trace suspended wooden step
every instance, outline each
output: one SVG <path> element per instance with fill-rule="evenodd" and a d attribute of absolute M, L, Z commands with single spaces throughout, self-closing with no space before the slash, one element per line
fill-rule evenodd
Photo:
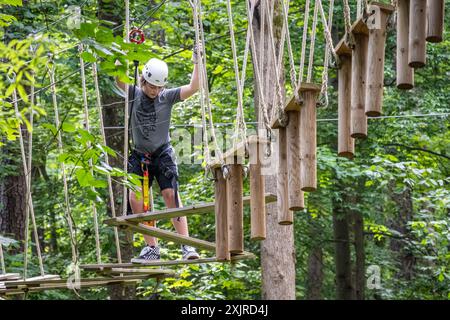
<path fill-rule="evenodd" d="M 354 156 L 354 138 L 351 137 L 351 102 L 352 80 L 352 51 L 346 43 L 346 39 L 342 39 L 335 48 L 336 54 L 339 56 L 340 64 L 338 72 L 338 156 L 345 157 L 351 160 Z"/>
<path fill-rule="evenodd" d="M 229 177 L 226 181 L 227 201 L 228 221 L 229 235 L 228 239 L 229 253 L 242 253 L 244 249 L 243 213 L 243 200 L 242 196 L 243 192 L 243 168 L 242 164 L 229 164 Z"/>
<path fill-rule="evenodd" d="M 409 66 L 413 68 L 420 68 L 425 66 L 426 62 L 426 30 L 427 26 L 426 19 L 426 14 L 427 0 L 410 0 L 409 17 L 409 60 Z"/>
<path fill-rule="evenodd" d="M 67 283 L 68 279 L 56 279 L 58 280 L 36 281 L 19 281 L 6 283 L 6 288 L 0 289 L 0 295 L 8 295 L 21 294 L 25 292 L 36 292 L 48 290 L 63 289 L 71 289 Z M 165 277 L 173 274 L 166 272 L 169 270 L 160 270 L 161 272 L 152 274 L 125 276 L 115 276 L 96 278 L 87 278 L 79 279 L 78 284 L 80 288 L 84 288 L 107 285 L 125 283 L 130 283 L 137 282 L 151 278 Z"/>
<path fill-rule="evenodd" d="M 352 56 L 351 98 L 351 115 L 350 113 L 351 123 L 350 136 L 353 138 L 363 139 L 367 138 L 367 117 L 365 113 L 365 102 L 367 62 L 369 31 L 362 17 L 352 24 L 351 32 L 355 41 L 355 45 L 353 49 Z"/>
<path fill-rule="evenodd" d="M 115 267 L 117 268 L 113 268 L 106 270 L 102 271 L 105 273 L 112 274 L 134 275 L 142 275 L 155 276 L 159 276 L 163 275 L 167 277 L 168 276 L 174 276 L 177 274 L 172 270 L 153 269 L 137 268 L 121 268 Z"/>
<path fill-rule="evenodd" d="M 116 263 L 94 264 L 81 265 L 80 268 L 86 271 L 103 271 L 115 268 L 145 268 L 159 266 L 173 266 L 195 264 L 219 263 L 224 261 L 216 258 L 215 256 L 211 258 L 207 258 L 188 260 L 151 260 L 141 259 L 141 261 L 134 259 L 132 263 Z M 230 261 L 237 261 L 247 259 L 253 259 L 257 257 L 254 254 L 246 252 L 243 254 L 235 255 L 231 255 Z"/>
<path fill-rule="evenodd" d="M 427 35 L 426 40 L 433 43 L 442 42 L 443 38 L 444 22 L 444 0 L 427 0 Z"/>
<path fill-rule="evenodd" d="M 397 82 L 397 89 L 408 90 L 414 88 L 414 69 L 408 65 L 409 53 L 409 32 L 410 24 L 409 20 L 410 0 L 398 0 L 397 13 L 397 45 L 396 60 Z"/>
<path fill-rule="evenodd" d="M 301 83 L 298 93 L 302 99 L 302 103 L 300 106 L 294 97 L 291 98 L 286 105 L 284 111 L 299 111 L 300 113 L 299 127 L 300 143 L 300 180 L 301 190 L 309 192 L 315 191 L 317 188 L 317 145 L 316 141 L 317 137 L 316 113 L 317 99 L 321 90 L 321 86 L 313 83 Z"/>
<path fill-rule="evenodd" d="M 21 279 L 21 275 L 18 273 L 7 273 L 5 274 L 0 274 L 0 281 L 17 280 Z"/>
<path fill-rule="evenodd" d="M 278 132 L 278 163 L 277 186 L 277 200 L 278 222 L 280 224 L 292 224 L 293 218 L 293 212 L 289 210 L 288 189 L 289 186 L 288 181 L 288 175 L 287 152 L 287 129 L 284 127 L 279 127 Z"/>
<path fill-rule="evenodd" d="M 197 205 L 193 205 L 180 208 L 173 208 L 162 210 L 158 210 L 151 212 L 130 215 L 117 217 L 104 220 L 104 223 L 111 226 L 120 226 L 122 222 L 133 222 L 133 223 L 157 220 L 169 219 L 179 217 L 196 215 L 201 214 L 205 214 L 214 212 L 215 206 L 215 202 L 210 202 Z M 267 192 L 265 195 L 265 200 L 267 203 L 276 202 L 276 196 Z M 243 199 L 244 206 L 250 204 L 250 197 L 246 195 Z"/>
<path fill-rule="evenodd" d="M 231 259 L 228 245 L 229 241 L 228 230 L 227 189 L 227 184 L 220 167 L 213 169 L 216 178 L 215 185 L 215 203 L 214 207 L 215 213 L 215 222 L 216 230 L 215 234 L 216 246 L 216 256 L 219 261 L 228 261 Z"/>
<path fill-rule="evenodd" d="M 384 70 L 387 20 L 390 14 L 394 11 L 394 6 L 377 2 L 372 2 L 368 9 L 370 15 L 367 20 L 367 26 L 369 30 L 368 56 L 367 61 L 367 75 L 365 101 L 366 115 L 372 117 L 376 117 L 381 115 L 382 111 L 384 80 Z"/>

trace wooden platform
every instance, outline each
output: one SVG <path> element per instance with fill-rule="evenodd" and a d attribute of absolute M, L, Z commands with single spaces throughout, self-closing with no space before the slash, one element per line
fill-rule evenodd
<path fill-rule="evenodd" d="M 301 95 L 301 93 L 308 91 L 319 92 L 321 91 L 321 86 L 317 84 L 311 83 L 302 82 L 299 89 L 298 90 L 298 94 Z M 301 105 L 298 104 L 295 98 L 294 94 L 287 102 L 284 108 L 284 112 L 291 111 L 300 111 Z"/>
<path fill-rule="evenodd" d="M 21 279 L 21 275 L 18 273 L 8 273 L 4 274 L 0 274 L 0 281 L 6 281 L 17 280 Z"/>
<path fill-rule="evenodd" d="M 157 266 L 165 266 L 186 265 L 193 264 L 216 263 L 222 263 L 225 261 L 218 260 L 214 257 L 210 258 L 206 258 L 189 260 L 149 260 L 142 259 L 140 263 L 139 262 L 131 263 L 121 263 L 93 264 L 82 265 L 79 267 L 87 271 L 105 271 L 110 270 L 116 268 L 137 268 L 141 269 L 146 268 Z M 231 256 L 231 261 L 237 261 L 247 259 L 253 259 L 257 257 L 253 254 L 248 252 L 244 252 L 244 254 L 234 255 Z"/>
<path fill-rule="evenodd" d="M 67 279 L 60 279 L 58 280 L 49 280 L 45 282 L 29 281 L 23 281 L 9 282 L 4 285 L 6 286 L 0 289 L 0 295 L 8 295 L 21 294 L 25 292 L 35 292 L 47 290 L 62 289 L 72 289 L 67 287 Z M 132 283 L 141 281 L 149 278 L 166 277 L 174 274 L 173 271 L 167 270 L 159 270 L 160 272 L 151 275 L 147 274 L 143 275 L 121 276 L 96 278 L 88 278 L 80 279 L 79 284 L 80 288 L 85 288 L 90 287 L 124 283 Z"/>
<path fill-rule="evenodd" d="M 122 222 L 130 222 L 135 223 L 148 221 L 155 220 L 160 220 L 173 218 L 185 216 L 190 216 L 200 214 L 213 213 L 215 208 L 215 202 L 209 203 L 203 203 L 203 204 L 187 206 L 182 208 L 176 208 L 161 210 L 150 212 L 112 218 L 104 220 L 104 223 L 113 226 L 118 226 L 122 225 Z M 266 203 L 276 202 L 277 198 L 276 195 L 268 193 L 265 196 Z M 244 205 L 250 205 L 250 196 L 243 197 Z"/>

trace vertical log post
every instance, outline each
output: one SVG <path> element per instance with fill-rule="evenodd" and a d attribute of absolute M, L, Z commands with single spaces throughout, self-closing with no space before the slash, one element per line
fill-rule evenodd
<path fill-rule="evenodd" d="M 288 179 L 288 209 L 294 211 L 304 209 L 304 197 L 300 183 L 301 176 L 300 159 L 300 134 L 299 130 L 300 112 L 299 111 L 287 111 L 289 122 L 286 128 L 287 132 L 287 157 Z M 280 224 L 287 224 L 287 221 L 279 221 Z"/>
<path fill-rule="evenodd" d="M 352 159 L 354 155 L 354 140 L 351 136 L 351 110 L 352 66 L 352 51 L 346 44 L 344 39 L 342 39 L 335 48 L 335 50 L 340 60 L 340 64 L 338 72 L 338 156 L 345 157 L 349 159 Z"/>
<path fill-rule="evenodd" d="M 414 69 L 410 67 L 408 63 L 409 49 L 409 8 L 410 0 L 398 0 L 397 23 L 397 55 L 396 53 L 397 87 L 399 89 L 408 90 L 413 88 L 414 84 Z"/>
<path fill-rule="evenodd" d="M 237 158 L 234 163 L 229 165 L 230 175 L 227 181 L 227 204 L 228 216 L 229 238 L 229 253 L 239 254 L 244 251 L 243 219 L 243 168 L 242 164 L 237 164 Z"/>
<path fill-rule="evenodd" d="M 317 129 L 316 120 L 316 108 L 318 95 L 320 91 L 320 86 L 308 83 L 301 83 L 301 95 L 303 99 L 303 104 L 300 110 L 300 136 L 301 138 L 300 151 L 301 190 L 309 192 L 317 190 L 317 163 L 316 154 L 317 150 L 316 133 Z"/>
<path fill-rule="evenodd" d="M 351 96 L 351 128 L 350 133 L 352 138 L 356 138 L 363 139 L 367 138 L 367 117 L 365 114 L 365 98 L 366 82 L 367 60 L 368 38 L 369 31 L 362 18 L 359 18 L 353 25 L 351 31 L 353 34 L 355 41 L 355 46 L 352 53 L 352 61 Z"/>
<path fill-rule="evenodd" d="M 426 5 L 427 5 L 425 0 L 410 0 L 409 31 L 409 54 L 408 56 L 409 66 L 413 68 L 420 68 L 425 66 L 426 62 Z"/>
<path fill-rule="evenodd" d="M 215 178 L 216 178 L 215 185 L 215 209 L 216 231 L 216 259 L 219 261 L 230 261 L 230 253 L 228 247 L 228 239 L 227 196 L 226 180 L 224 179 L 221 168 L 214 168 Z"/>
<path fill-rule="evenodd" d="M 288 225 L 293 223 L 293 212 L 289 210 L 288 203 L 288 178 L 287 155 L 287 129 L 279 126 L 278 131 L 278 164 L 277 187 L 277 196 L 278 218 L 278 223 L 283 225 Z"/>
<path fill-rule="evenodd" d="M 442 42 L 443 38 L 444 22 L 444 0 L 427 0 L 427 33 L 426 40 L 433 43 Z"/>
<path fill-rule="evenodd" d="M 261 158 L 263 155 L 263 147 L 258 141 L 250 143 L 250 149 L 249 153 L 250 161 L 249 169 L 250 179 L 250 195 L 251 217 L 251 240 L 264 240 L 266 237 L 266 223 L 265 200 L 264 189 L 265 191 L 264 178 L 261 172 Z"/>
<path fill-rule="evenodd" d="M 367 26 L 369 29 L 369 35 L 368 52 L 366 89 L 365 102 L 366 114 L 367 116 L 376 117 L 381 115 L 382 110 L 384 79 L 385 46 L 386 44 L 386 30 L 387 20 L 390 14 L 394 11 L 394 7 L 390 5 L 374 2 L 369 7 L 369 14 L 371 14 L 367 20 Z"/>

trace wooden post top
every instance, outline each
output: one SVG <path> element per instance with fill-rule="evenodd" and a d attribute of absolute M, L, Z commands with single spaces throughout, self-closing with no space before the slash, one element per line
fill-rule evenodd
<path fill-rule="evenodd" d="M 350 32 L 354 34 L 360 34 L 367 35 L 369 34 L 369 30 L 363 18 L 362 17 L 358 19 L 352 24 L 350 31 Z"/>
<path fill-rule="evenodd" d="M 237 146 L 226 151 L 223 156 L 223 161 L 224 159 L 225 164 L 231 164 L 235 163 L 234 158 L 237 157 L 243 159 L 245 155 L 245 145 L 244 141 L 242 141 L 237 144 Z M 247 141 L 249 145 L 259 143 L 259 144 L 268 143 L 269 141 L 256 135 L 252 135 L 247 138 Z M 220 168 L 221 164 L 219 160 L 216 160 L 211 162 L 210 167 L 213 168 Z M 237 164 L 243 164 L 243 161 L 239 161 L 239 158 Z"/>
<path fill-rule="evenodd" d="M 339 56 L 350 56 L 352 55 L 352 51 L 350 47 L 347 45 L 345 37 L 341 39 L 335 48 L 336 54 Z"/>
<path fill-rule="evenodd" d="M 320 93 L 321 89 L 321 85 L 312 83 L 302 82 L 298 90 L 299 95 L 304 92 L 312 92 L 317 94 Z M 285 106 L 284 109 L 285 112 L 290 111 L 300 111 L 301 105 L 300 105 L 296 102 L 295 95 L 293 95 Z"/>
<path fill-rule="evenodd" d="M 395 11 L 395 7 L 392 5 L 379 2 L 375 1 L 374 1 L 369 4 L 369 8 L 371 6 L 378 6 L 381 10 L 382 11 L 386 13 L 390 14 Z"/>

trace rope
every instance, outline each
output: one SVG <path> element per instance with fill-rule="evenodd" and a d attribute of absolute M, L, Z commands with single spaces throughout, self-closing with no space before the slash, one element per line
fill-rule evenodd
<path fill-rule="evenodd" d="M 326 24 L 326 20 L 321 0 L 319 0 L 318 4 L 324 26 L 324 30 L 325 38 L 327 43 L 327 47 L 325 50 L 324 65 L 324 69 L 322 75 L 322 84 L 320 96 L 325 100 L 324 104 L 326 108 L 329 104 L 328 93 L 328 69 L 330 61 L 330 51 L 335 57 L 335 59 L 339 59 L 338 58 L 333 46 L 330 30 L 332 29 L 333 15 L 334 4 L 334 0 L 330 0 L 329 10 L 328 17 L 328 24 Z"/>
<path fill-rule="evenodd" d="M 306 52 L 306 45 L 308 26 L 309 16 L 310 4 L 310 0 L 306 0 L 305 6 L 304 21 L 303 30 L 302 41 L 301 54 L 301 58 L 299 72 L 299 76 L 297 86 L 295 91 L 298 91 L 298 89 L 303 81 L 304 63 Z"/>
<path fill-rule="evenodd" d="M 76 235 L 74 232 L 74 226 L 73 228 L 74 221 L 71 213 L 69 197 L 68 190 L 68 186 L 67 179 L 65 171 L 65 165 L 62 161 L 60 167 L 63 180 L 64 191 L 65 205 L 65 211 L 66 219 L 68 224 L 69 232 L 72 254 L 72 260 L 75 271 L 78 269 L 78 253 L 76 239 Z M 63 153 L 63 146 L 61 130 L 59 130 L 60 126 L 59 113 L 58 109 L 56 89 L 54 76 L 55 70 L 54 64 L 51 68 L 47 66 L 51 84 L 52 97 L 53 101 L 56 128 L 58 129 L 57 136 L 58 153 Z"/>
<path fill-rule="evenodd" d="M 355 40 L 353 34 L 350 32 L 351 28 L 351 16 L 350 9 L 349 5 L 348 0 L 343 0 L 344 8 L 344 20 L 346 36 L 346 40 L 351 48 L 353 48 L 355 45 Z"/>
<path fill-rule="evenodd" d="M 97 106 L 100 126 L 100 130 L 102 138 L 102 141 L 105 146 L 107 145 L 106 138 L 104 123 L 103 118 L 101 97 L 99 88 L 98 79 L 97 64 L 93 62 L 92 69 L 95 89 Z M 110 200 L 111 214 L 114 219 L 116 217 L 115 202 L 111 176 L 108 172 L 107 176 L 109 196 Z M 114 233 L 116 249 L 118 263 L 122 263 L 119 236 L 117 227 L 114 227 Z M 109 156 L 106 151 L 104 154 L 105 159 L 105 163 L 109 166 Z"/>
<path fill-rule="evenodd" d="M 85 127 L 87 132 L 90 133 L 89 116 L 86 81 L 84 59 L 83 61 L 82 54 L 84 50 L 82 43 L 79 45 L 80 61 L 81 77 L 82 91 L 84 111 L 85 121 Z M 101 262 L 101 250 L 99 236 L 99 230 L 97 209 L 94 201 L 90 201 L 92 206 L 94 223 L 95 237 L 96 248 L 97 262 L 99 265 Z M 93 173 L 93 165 L 91 157 L 88 161 L 91 175 L 95 174 Z M 89 141 L 87 147 L 89 150 L 91 146 Z M 95 194 L 95 189 L 92 185 L 91 189 Z"/>
<path fill-rule="evenodd" d="M 311 82 L 313 65 L 314 59 L 315 44 L 316 34 L 317 24 L 318 6 L 319 8 L 318 2 L 321 0 L 316 0 L 315 3 L 314 9 L 313 20 L 311 40 L 310 47 L 309 60 L 307 74 L 307 80 L 305 80 L 309 83 Z"/>
<path fill-rule="evenodd" d="M 235 74 L 235 79 L 237 87 L 238 97 L 238 103 L 236 121 L 235 136 L 233 142 L 234 147 L 236 147 L 240 130 L 243 131 L 243 141 L 247 147 L 246 132 L 246 127 L 244 119 L 243 101 L 243 96 L 241 82 L 239 75 L 239 70 L 237 58 L 236 45 L 234 33 L 234 27 L 232 15 L 231 5 L 231 1 L 227 0 L 227 4 L 228 22 L 230 34 L 234 68 Z M 246 42 L 245 51 L 248 51 L 248 46 Z"/>
<path fill-rule="evenodd" d="M 21 153 L 26 184 L 26 216 L 28 216 L 28 211 L 30 215 L 31 215 L 35 240 L 36 249 L 38 257 L 41 276 L 45 275 L 39 239 L 35 217 L 33 202 L 32 200 L 30 178 L 26 177 L 28 171 L 27 162 L 25 151 L 23 135 L 21 130 L 19 130 L 19 135 L 20 147 Z M 13 98 L 16 102 L 15 101 L 14 106 L 15 112 L 17 117 L 20 117 L 20 114 L 17 101 L 17 92 L 15 89 L 13 92 Z M 24 277 L 26 277 L 27 270 L 24 269 Z M 28 244 L 25 245 L 26 250 L 28 250 Z"/>
<path fill-rule="evenodd" d="M 251 46 L 253 53 L 255 72 L 257 82 L 257 88 L 259 92 L 260 102 L 260 109 L 263 116 L 263 122 L 265 127 L 267 131 L 271 133 L 272 131 L 270 124 L 270 121 L 268 116 L 267 105 L 264 94 L 262 88 L 263 84 L 261 70 L 259 63 L 258 57 L 256 53 L 256 48 L 253 30 L 253 19 L 255 4 L 254 0 L 250 9 L 249 4 L 250 2 L 246 1 L 247 16 L 250 33 Z"/>
<path fill-rule="evenodd" d="M 300 95 L 299 96 L 298 90 L 295 90 L 297 81 L 297 77 L 295 67 L 295 62 L 293 56 L 293 51 L 291 42 L 290 37 L 288 20 L 289 6 L 289 2 L 287 2 L 287 5 L 285 0 L 282 1 L 283 7 L 283 12 L 284 24 L 286 27 L 286 36 L 288 48 L 289 61 L 290 65 L 290 77 L 292 89 L 294 90 L 294 96 L 298 104 L 299 102 L 300 104 L 301 100 Z"/>
<path fill-rule="evenodd" d="M 129 118 L 129 87 L 127 84 L 125 87 L 125 99 L 124 122 L 124 154 L 123 169 L 126 174 L 128 167 L 129 131 L 129 123 L 128 125 Z M 128 36 L 130 28 L 130 19 L 129 4 L 129 0 L 125 0 L 125 36 L 125 42 L 128 43 L 129 41 Z M 127 205 L 128 201 L 127 192 L 127 177 L 125 174 L 124 178 L 123 189 L 122 213 L 125 217 L 127 214 Z M 127 69 L 126 74 L 128 78 L 128 68 Z M 128 66 L 128 59 L 126 62 L 127 66 Z"/>

